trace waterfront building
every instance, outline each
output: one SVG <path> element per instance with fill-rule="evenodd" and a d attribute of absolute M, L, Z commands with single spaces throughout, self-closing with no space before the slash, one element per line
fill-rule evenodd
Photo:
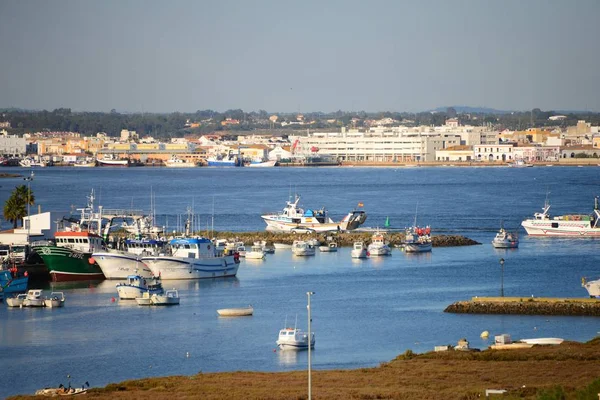
<path fill-rule="evenodd" d="M 63 213 L 53 212 L 37 212 L 39 213 L 24 217 L 22 227 L 3 231 L 0 231 L 0 244 L 22 245 L 26 245 L 33 241 L 46 240 L 53 238 L 56 230 L 56 222 L 62 219 L 64 215 Z"/>
<path fill-rule="evenodd" d="M 20 137 L 16 135 L 10 135 L 4 130 L 0 137 L 0 155 L 13 156 L 21 156 L 26 154 L 26 150 L 27 142 L 24 137 Z"/>
<path fill-rule="evenodd" d="M 473 154 L 474 160 L 478 161 L 493 162 L 498 161 L 503 162 L 512 161 L 516 159 L 514 153 L 514 149 L 517 144 L 511 143 L 509 144 L 500 144 L 490 145 L 486 144 L 476 145 L 473 146 Z"/>
<path fill-rule="evenodd" d="M 455 146 L 445 149 L 436 151 L 436 161 L 455 161 L 457 162 L 472 161 L 474 156 L 473 147 L 464 145 L 458 145 L 460 146 Z"/>
<path fill-rule="evenodd" d="M 591 145 L 582 146 L 580 145 L 573 146 L 568 146 L 561 149 L 559 156 L 564 159 L 582 157 L 580 156 L 598 158 L 600 155 L 600 149 Z"/>

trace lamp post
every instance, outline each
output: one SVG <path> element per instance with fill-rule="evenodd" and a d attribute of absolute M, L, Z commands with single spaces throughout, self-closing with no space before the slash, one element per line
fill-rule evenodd
<path fill-rule="evenodd" d="M 504 277 L 504 263 L 505 261 L 502 257 L 499 261 L 501 266 L 501 297 L 504 297 L 503 281 Z"/>
<path fill-rule="evenodd" d="M 307 292 L 308 302 L 307 306 L 308 314 L 308 400 L 311 400 L 311 346 L 312 342 L 311 321 L 311 310 L 310 303 L 311 295 L 315 295 L 315 292 Z"/>

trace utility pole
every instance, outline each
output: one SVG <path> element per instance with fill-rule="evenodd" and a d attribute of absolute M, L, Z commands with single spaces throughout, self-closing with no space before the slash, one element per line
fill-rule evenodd
<path fill-rule="evenodd" d="M 312 400 L 311 393 L 311 352 L 312 343 L 311 320 L 311 308 L 310 303 L 311 295 L 315 295 L 315 292 L 307 292 L 308 302 L 307 306 L 308 314 L 308 400 Z"/>

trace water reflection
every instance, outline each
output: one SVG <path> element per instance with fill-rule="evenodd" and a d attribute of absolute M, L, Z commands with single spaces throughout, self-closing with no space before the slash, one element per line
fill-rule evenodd
<path fill-rule="evenodd" d="M 298 360 L 298 352 L 303 350 L 291 349 L 286 349 L 284 350 L 277 350 L 278 354 L 278 360 L 280 365 L 293 365 L 297 364 Z"/>

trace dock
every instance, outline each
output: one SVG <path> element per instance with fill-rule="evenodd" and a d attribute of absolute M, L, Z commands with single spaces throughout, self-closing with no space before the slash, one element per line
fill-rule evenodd
<path fill-rule="evenodd" d="M 444 311 L 450 313 L 483 314 L 544 315 L 587 316 L 600 316 L 600 300 L 589 298 L 553 298 L 531 297 L 479 297 L 475 296 L 470 300 L 456 302 L 448 306 Z"/>

